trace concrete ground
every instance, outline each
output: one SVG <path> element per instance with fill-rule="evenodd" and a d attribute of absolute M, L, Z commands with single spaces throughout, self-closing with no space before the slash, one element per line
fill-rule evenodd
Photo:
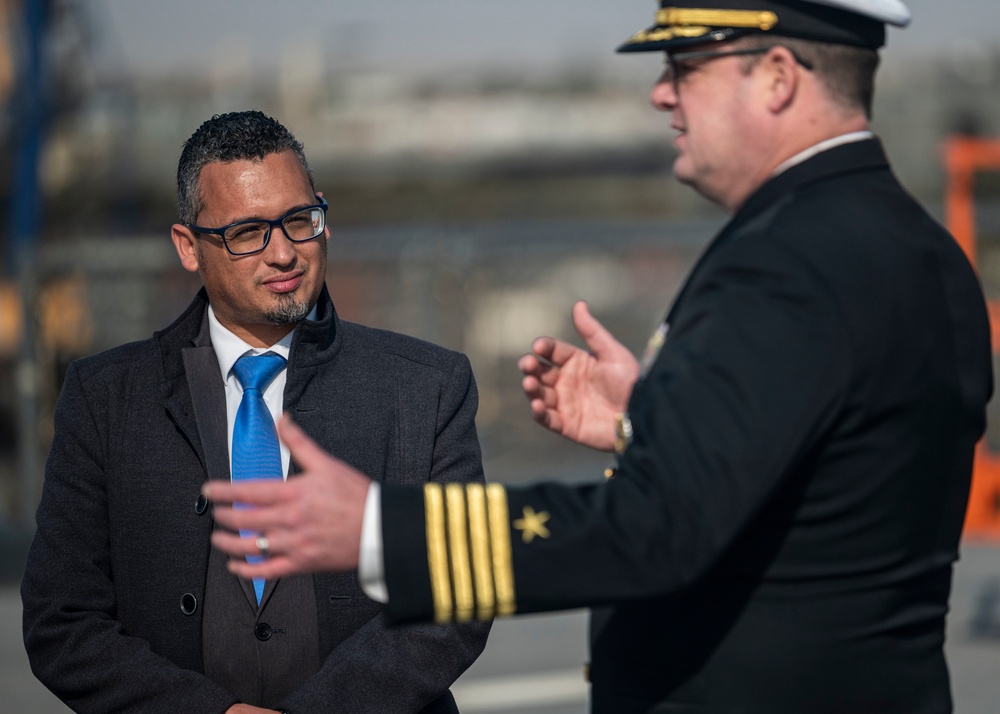
<path fill-rule="evenodd" d="M 582 675 L 582 664 L 586 659 L 586 615 L 581 611 L 552 615 L 539 615 L 496 622 L 486 651 L 453 688 L 463 714 L 585 714 L 588 690 Z M 1000 709 L 1000 544 L 986 545 L 966 544 L 956 574 L 947 644 L 957 714 L 996 714 Z M 23 649 L 20 626 L 21 608 L 16 585 L 0 587 L 0 710 L 36 714 L 62 714 L 69 711 L 31 675 Z"/>

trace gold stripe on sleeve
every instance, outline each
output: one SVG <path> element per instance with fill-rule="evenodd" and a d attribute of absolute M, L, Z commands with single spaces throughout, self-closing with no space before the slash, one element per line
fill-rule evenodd
<path fill-rule="evenodd" d="M 467 527 L 465 496 L 465 484 L 451 483 L 444 487 L 448 514 L 448 535 L 452 577 L 455 599 L 455 620 L 459 622 L 470 622 L 473 617 L 474 603 L 472 575 L 469 557 L 469 539 Z"/>
<path fill-rule="evenodd" d="M 441 623 L 450 622 L 452 618 L 452 599 L 448 568 L 448 560 L 445 529 L 443 492 L 440 484 L 424 484 L 424 491 L 427 549 L 435 622 Z"/>
<path fill-rule="evenodd" d="M 476 619 L 485 620 L 493 617 L 495 613 L 495 596 L 490 549 L 485 490 L 482 484 L 468 484 L 466 493 L 468 504 L 469 525 L 476 604 Z"/>
<path fill-rule="evenodd" d="M 770 11 L 682 8 L 671 7 L 658 11 L 656 18 L 656 24 L 666 26 L 680 26 L 705 25 L 716 27 L 749 28 L 758 29 L 765 31 L 772 29 L 778 22 L 779 18 L 775 13 Z"/>
<path fill-rule="evenodd" d="M 510 524 L 506 492 L 503 486 L 496 484 L 487 484 L 486 489 L 487 503 L 492 551 L 494 577 L 497 603 L 496 610 L 498 616 L 512 616 L 516 610 L 515 599 L 515 591 L 512 565 Z"/>

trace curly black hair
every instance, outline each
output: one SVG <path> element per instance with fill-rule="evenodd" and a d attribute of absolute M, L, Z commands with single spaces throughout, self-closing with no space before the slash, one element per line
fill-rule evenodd
<path fill-rule="evenodd" d="M 305 156 L 301 142 L 297 141 L 288 129 L 274 119 L 257 110 L 249 110 L 216 115 L 204 122 L 184 144 L 178 164 L 177 180 L 179 221 L 185 224 L 194 224 L 203 206 L 199 185 L 200 172 L 205 165 L 214 162 L 227 162 L 239 160 L 261 160 L 268 155 L 287 150 L 293 151 L 308 176 L 310 184 L 314 188 L 313 175 Z"/>

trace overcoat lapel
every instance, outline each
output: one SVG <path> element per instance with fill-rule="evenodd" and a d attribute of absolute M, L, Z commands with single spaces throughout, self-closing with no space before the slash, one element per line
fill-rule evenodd
<path fill-rule="evenodd" d="M 195 417 L 199 441 L 205 457 L 207 475 L 211 479 L 229 479 L 228 429 L 226 409 L 226 395 L 214 349 L 210 345 L 186 348 L 182 351 Z"/>
<path fill-rule="evenodd" d="M 204 320 L 199 334 L 193 341 L 193 345 L 182 349 L 183 362 L 195 418 L 195 425 L 209 479 L 230 479 L 230 469 L 228 439 L 228 424 L 226 408 L 226 395 L 216 354 L 209 337 L 208 320 Z M 258 606 L 252 582 L 243 578 L 237 578 L 248 603 L 256 610 Z M 274 585 L 268 580 L 267 596 Z"/>

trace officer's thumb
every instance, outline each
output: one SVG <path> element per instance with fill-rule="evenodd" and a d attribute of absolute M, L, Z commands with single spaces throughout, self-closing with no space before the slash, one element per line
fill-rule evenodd
<path fill-rule="evenodd" d="M 578 301 L 573 308 L 573 320 L 575 329 L 584 340 L 589 348 L 598 358 L 617 348 L 621 348 L 620 344 L 602 324 L 590 314 L 587 304 L 583 301 Z"/>

